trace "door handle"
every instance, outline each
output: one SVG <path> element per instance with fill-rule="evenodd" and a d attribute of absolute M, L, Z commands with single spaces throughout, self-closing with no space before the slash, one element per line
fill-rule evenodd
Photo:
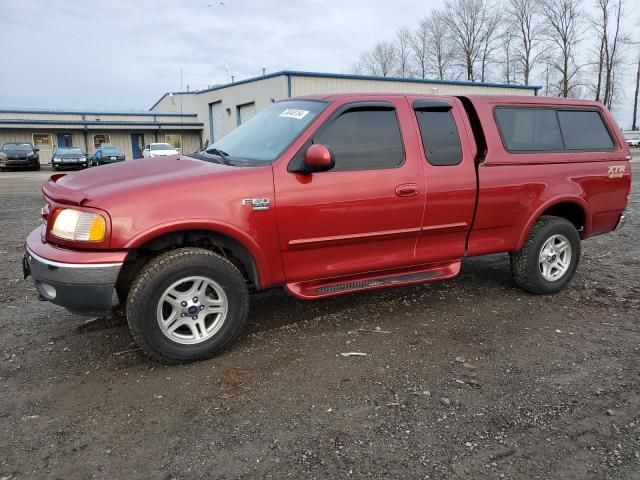
<path fill-rule="evenodd" d="M 404 197 L 409 197 L 417 195 L 419 191 L 417 184 L 404 184 L 396 187 L 395 192 L 397 196 Z"/>

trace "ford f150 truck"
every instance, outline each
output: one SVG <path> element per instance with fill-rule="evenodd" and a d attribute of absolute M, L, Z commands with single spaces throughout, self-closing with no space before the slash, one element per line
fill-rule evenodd
<path fill-rule="evenodd" d="M 40 297 L 77 313 L 94 314 L 109 311 L 118 299 L 123 305 L 133 338 L 149 356 L 167 362 L 185 362 L 214 356 L 237 337 L 249 318 L 249 292 L 281 286 L 300 299 L 313 299 L 355 291 L 446 279 L 459 275 L 462 257 L 509 252 L 515 283 L 533 294 L 554 294 L 566 286 L 579 264 L 581 240 L 617 229 L 623 224 L 631 183 L 628 146 L 611 116 L 599 102 L 536 97 L 446 96 L 343 94 L 289 99 L 275 103 L 212 145 L 198 159 L 181 155 L 122 163 L 68 175 L 54 174 L 44 186 L 43 223 L 28 236 L 23 267 L 33 278 Z"/>

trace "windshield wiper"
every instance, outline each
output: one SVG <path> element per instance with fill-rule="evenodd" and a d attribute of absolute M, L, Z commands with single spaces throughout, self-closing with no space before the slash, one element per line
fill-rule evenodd
<path fill-rule="evenodd" d="M 216 155 L 221 158 L 224 164 L 227 165 L 234 166 L 234 163 L 230 160 L 229 155 L 225 152 L 216 148 L 211 148 L 206 150 L 206 153 L 210 153 L 211 154 Z"/>

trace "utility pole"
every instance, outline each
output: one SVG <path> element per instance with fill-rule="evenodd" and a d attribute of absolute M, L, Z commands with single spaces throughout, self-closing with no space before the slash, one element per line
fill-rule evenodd
<path fill-rule="evenodd" d="M 637 117 L 638 103 L 638 99 L 640 87 L 640 53 L 638 56 L 638 61 L 636 77 L 636 81 L 634 99 L 633 117 L 632 126 L 632 130 L 638 130 Z"/>

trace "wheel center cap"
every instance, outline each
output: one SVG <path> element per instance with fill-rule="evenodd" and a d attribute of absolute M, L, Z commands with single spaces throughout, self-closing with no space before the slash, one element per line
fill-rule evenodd
<path fill-rule="evenodd" d="M 187 313 L 190 315 L 195 315 L 199 312 L 199 308 L 197 306 L 193 305 L 187 309 Z"/>

